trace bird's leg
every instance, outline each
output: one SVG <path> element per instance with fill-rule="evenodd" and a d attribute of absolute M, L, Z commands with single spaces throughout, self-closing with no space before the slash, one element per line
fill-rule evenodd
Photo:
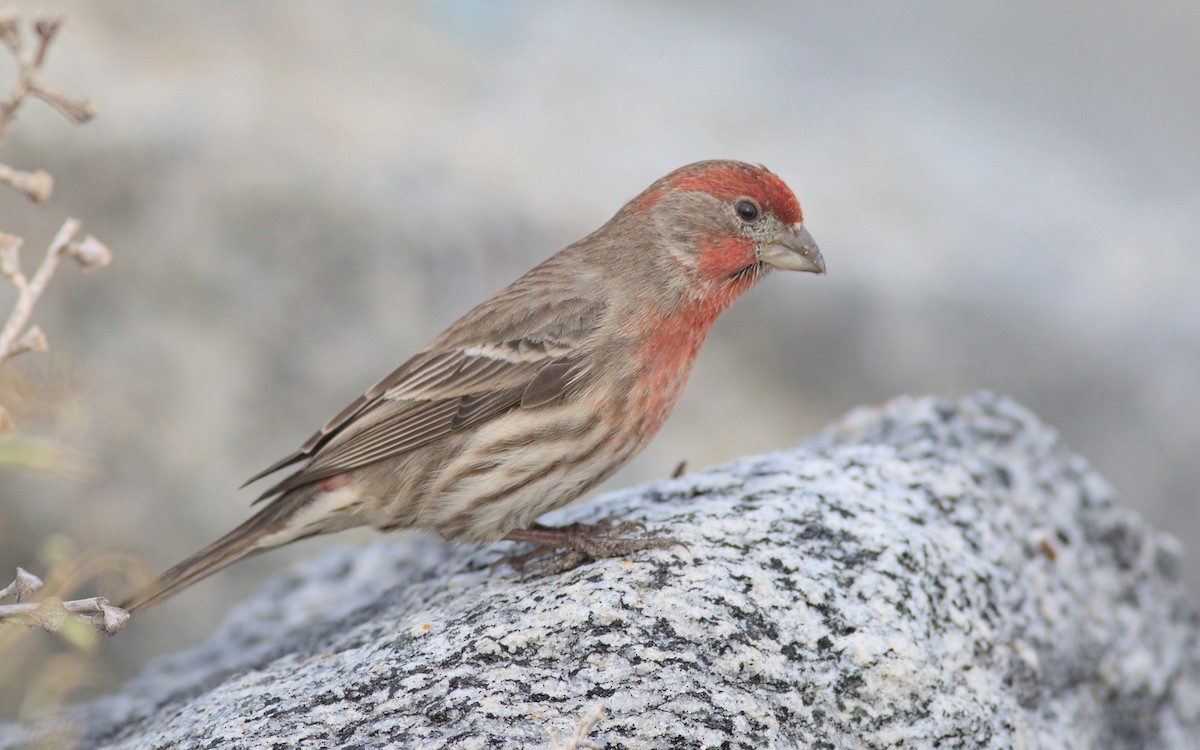
<path fill-rule="evenodd" d="M 545 575 L 569 570 L 590 560 L 622 556 L 646 549 L 667 549 L 680 543 L 672 537 L 631 538 L 622 535 L 635 531 L 644 532 L 647 528 L 642 522 L 619 521 L 610 517 L 593 524 L 578 523 L 560 527 L 549 527 L 539 524 L 509 532 L 505 538 L 510 541 L 532 543 L 539 545 L 530 552 L 505 558 L 499 562 L 506 562 L 518 571 L 524 573 L 526 565 L 534 559 L 548 558 L 536 566 L 535 575 Z"/>

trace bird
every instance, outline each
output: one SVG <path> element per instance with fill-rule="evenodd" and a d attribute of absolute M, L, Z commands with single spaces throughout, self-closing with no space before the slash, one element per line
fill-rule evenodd
<path fill-rule="evenodd" d="M 426 346 L 335 415 L 296 450 L 251 477 L 242 487 L 297 464 L 301 465 L 257 497 L 265 506 L 241 525 L 139 589 L 123 606 L 131 612 L 157 602 L 243 558 L 305 538 L 369 524 L 383 531 L 418 528 L 452 542 L 526 542 L 582 560 L 623 555 L 675 541 L 627 535 L 636 522 L 550 527 L 536 523 L 540 516 L 579 498 L 639 453 L 671 414 L 707 332 L 719 315 L 772 269 L 825 274 L 825 260 L 804 224 L 800 203 L 784 181 L 762 165 L 711 159 L 680 167 L 652 183 L 594 232 L 570 244 L 461 317 Z"/>

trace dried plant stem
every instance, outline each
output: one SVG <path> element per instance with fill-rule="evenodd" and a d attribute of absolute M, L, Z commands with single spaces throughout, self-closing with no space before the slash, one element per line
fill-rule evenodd
<path fill-rule="evenodd" d="M 17 253 L 20 243 L 13 241 L 5 245 L 0 237 L 0 253 L 5 254 L 0 259 L 0 270 L 17 289 L 18 297 L 9 318 L 0 334 L 0 364 L 15 354 L 31 350 L 44 349 L 46 339 L 37 326 L 26 331 L 34 308 L 56 270 L 81 224 L 79 220 L 68 218 L 56 235 L 40 265 L 31 279 L 27 279 L 21 270 Z"/>
<path fill-rule="evenodd" d="M 69 218 L 62 226 L 32 278 L 27 278 L 21 270 L 19 253 L 23 240 L 12 235 L 0 234 L 0 270 L 17 289 L 17 300 L 0 334 L 0 364 L 16 354 L 28 351 L 45 352 L 48 346 L 45 335 L 37 325 L 29 327 L 33 310 L 58 266 L 64 254 L 69 254 L 87 271 L 103 267 L 111 261 L 111 253 L 103 244 L 89 236 L 80 242 L 73 241 L 81 222 Z M 18 110 L 30 96 L 44 101 L 77 124 L 88 122 L 95 115 L 95 105 L 88 100 L 69 97 L 46 86 L 38 80 L 50 46 L 63 24 L 60 17 L 41 17 L 33 23 L 34 48 L 27 50 L 18 12 L 5 9 L 0 11 L 0 45 L 7 48 L 17 64 L 16 79 L 6 99 L 0 102 L 0 142 L 4 138 Z M 48 201 L 53 189 L 53 178 L 43 170 L 23 171 L 0 163 L 0 183 L 9 185 L 35 202 Z M 11 417 L 0 406 L 0 432 L 11 431 Z"/>
<path fill-rule="evenodd" d="M 67 617 L 74 616 L 108 635 L 113 635 L 121 630 L 131 617 L 126 610 L 111 604 L 104 596 L 65 601 L 56 597 L 50 597 L 38 602 L 20 602 L 25 598 L 39 591 L 43 585 L 41 579 L 19 567 L 14 581 L 0 591 L 0 601 L 10 597 L 16 597 L 18 604 L 0 604 L 0 623 L 7 621 L 37 627 L 50 632 L 58 631 Z"/>
<path fill-rule="evenodd" d="M 17 31 L 15 18 L 6 18 L 0 21 L 5 25 L 3 39 L 18 63 L 18 75 L 7 100 L 0 103 L 0 140 L 2 140 L 17 111 L 26 98 L 37 89 L 36 78 L 44 62 L 48 48 L 61 26 L 61 19 L 54 18 L 41 20 L 36 23 L 37 46 L 32 55 L 22 56 L 22 41 Z"/>
<path fill-rule="evenodd" d="M 16 63 L 17 75 L 7 99 L 0 101 L 0 142 L 4 138 L 18 111 L 27 99 L 33 97 L 46 103 L 76 124 L 83 124 L 95 117 L 96 105 L 88 99 L 71 97 L 49 87 L 38 80 L 50 45 L 61 27 L 62 21 L 60 17 L 39 18 L 33 26 L 37 42 L 32 53 L 26 53 L 17 12 L 0 9 L 0 44 L 8 48 Z M 23 171 L 0 163 L 0 183 L 6 184 L 38 204 L 48 200 L 53 192 L 53 177 L 43 170 Z"/>
<path fill-rule="evenodd" d="M 43 170 L 26 171 L 14 169 L 0 162 L 0 182 L 8 185 L 23 194 L 36 203 L 42 203 L 49 199 L 53 191 L 54 180 L 52 176 Z"/>
<path fill-rule="evenodd" d="M 599 721 L 603 714 L 603 704 L 595 703 L 583 715 L 575 731 L 562 745 L 552 731 L 550 739 L 552 750 L 591 750 L 601 748 L 601 745 L 588 739 L 587 737 Z"/>
<path fill-rule="evenodd" d="M 16 354 L 28 351 L 45 352 L 48 344 L 39 326 L 29 324 L 34 310 L 65 254 L 81 265 L 85 273 L 107 266 L 113 256 L 107 247 L 91 236 L 75 240 L 82 222 L 71 217 L 63 223 L 31 278 L 26 276 L 20 266 L 21 237 L 0 233 L 0 274 L 8 278 L 18 293 L 14 306 L 0 333 L 0 365 Z M 45 17 L 35 20 L 32 27 L 35 45 L 27 50 L 18 12 L 0 8 L 0 47 L 6 48 L 16 62 L 17 76 L 6 99 L 0 101 L 0 142 L 5 137 L 20 107 L 31 97 L 43 101 L 76 124 L 86 123 L 95 115 L 95 106 L 90 100 L 64 95 L 38 81 L 49 47 L 63 24 L 61 17 Z M 19 567 L 13 583 L 0 589 L 0 601 L 15 597 L 15 604 L 0 604 L 0 622 L 21 623 L 55 633 L 70 619 L 79 619 L 110 635 L 117 633 L 128 622 L 130 614 L 101 597 L 65 601 L 57 597 L 47 597 L 38 602 L 24 601 L 43 588 L 43 581 Z M 0 163 L 0 184 L 8 185 L 36 203 L 50 199 L 53 189 L 53 178 L 43 170 L 23 171 Z M 0 434 L 13 431 L 9 413 L 0 405 Z"/>

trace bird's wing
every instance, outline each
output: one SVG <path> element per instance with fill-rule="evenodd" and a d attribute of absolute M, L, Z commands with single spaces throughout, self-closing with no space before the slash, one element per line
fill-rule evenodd
<path fill-rule="evenodd" d="M 514 408 L 538 406 L 558 397 L 585 374 L 590 363 L 583 352 L 605 309 L 605 302 L 570 299 L 533 309 L 501 326 L 492 326 L 483 342 L 467 333 L 487 320 L 490 311 L 482 305 L 444 333 L 438 340 L 370 388 L 327 423 L 297 450 L 246 481 L 246 485 L 296 462 L 308 459 L 308 464 L 265 492 L 258 500 L 413 449 L 458 430 L 475 425 Z"/>

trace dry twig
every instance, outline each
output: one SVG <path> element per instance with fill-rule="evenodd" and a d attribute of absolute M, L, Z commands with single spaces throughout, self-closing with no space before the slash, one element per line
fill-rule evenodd
<path fill-rule="evenodd" d="M 15 580 L 0 591 L 0 602 L 12 596 L 18 602 L 14 604 L 0 604 L 0 623 L 7 621 L 39 628 L 52 633 L 60 629 L 67 617 L 74 616 L 110 636 L 120 631 L 130 619 L 130 612 L 111 604 L 104 596 L 65 601 L 57 597 L 50 597 L 39 602 L 21 602 L 44 587 L 42 580 L 18 566 Z"/>
<path fill-rule="evenodd" d="M 34 22 L 34 32 L 36 43 L 32 50 L 26 51 L 24 38 L 21 32 L 19 15 L 14 9 L 0 11 L 0 43 L 7 47 L 17 63 L 18 74 L 7 100 L 0 102 L 0 141 L 4 137 L 18 110 L 27 98 L 32 96 L 46 102 L 76 124 L 83 124 L 95 117 L 96 105 L 88 99 L 67 96 L 43 84 L 38 77 L 41 72 L 50 46 L 61 27 L 63 19 L 59 17 L 41 17 Z"/>
<path fill-rule="evenodd" d="M 583 715 L 574 733 L 566 739 L 565 743 L 560 744 L 555 732 L 550 732 L 551 750 L 600 750 L 601 745 L 591 740 L 587 739 L 587 735 L 592 731 L 603 715 L 603 706 L 600 702 L 591 706 Z"/>
<path fill-rule="evenodd" d="M 0 233 L 0 271 L 17 287 L 18 299 L 0 335 L 0 363 L 13 355 L 27 351 L 44 352 L 47 348 L 47 338 L 38 326 L 28 327 L 33 309 L 58 265 L 63 254 L 70 254 L 87 272 L 103 267 L 111 261 L 111 252 L 101 243 L 90 236 L 81 241 L 73 241 L 80 224 L 76 219 L 68 219 L 61 228 L 32 279 L 26 279 L 20 268 L 19 252 L 23 239 Z M 7 48 L 17 63 L 17 76 L 7 98 L 0 102 L 0 142 L 4 138 L 19 109 L 29 97 L 40 99 L 77 124 L 87 123 L 95 114 L 95 105 L 89 100 L 67 96 L 43 84 L 39 79 L 50 46 L 62 25 L 60 17 L 40 18 L 33 23 L 34 46 L 27 50 L 18 12 L 4 9 L 0 14 L 0 44 Z M 48 201 L 53 191 L 53 178 L 43 170 L 24 171 L 0 163 L 0 183 L 7 184 L 35 202 Z M 0 411 L 0 424 L 8 420 L 7 415 Z"/>
<path fill-rule="evenodd" d="M 30 96 L 47 103 L 73 122 L 80 124 L 86 123 L 95 115 L 96 107 L 90 100 L 67 96 L 41 83 L 38 78 L 44 64 L 49 47 L 61 27 L 62 19 L 58 17 L 39 18 L 34 24 L 35 46 L 27 51 L 20 27 L 19 16 L 15 10 L 0 11 L 0 41 L 9 51 L 17 63 L 17 77 L 7 98 L 0 102 L 0 141 L 4 138 L 19 109 Z M 0 163 L 0 182 L 8 185 L 35 202 L 40 203 L 49 199 L 53 190 L 53 178 L 43 170 L 23 171 Z"/>
<path fill-rule="evenodd" d="M 0 333 L 0 364 L 10 357 L 26 351 L 45 352 L 49 345 L 39 326 L 27 327 L 34 308 L 64 255 L 69 255 L 88 272 L 107 266 L 111 261 L 111 250 L 90 235 L 79 241 L 73 240 L 81 225 L 77 219 L 69 218 L 64 223 L 50 245 L 40 265 L 31 279 L 26 277 L 20 267 L 19 251 L 23 241 L 19 237 L 0 233 L 0 273 L 7 277 L 17 290 L 18 298 L 6 324 Z"/>
<path fill-rule="evenodd" d="M 0 233 L 0 273 L 13 284 L 17 294 L 14 306 L 0 332 L 0 364 L 22 351 L 45 352 L 49 344 L 39 325 L 29 325 L 33 311 L 64 256 L 72 257 L 87 273 L 109 265 L 113 256 L 106 246 L 91 236 L 76 241 L 81 222 L 70 217 L 63 223 L 31 278 L 21 269 L 20 250 L 25 240 L 13 235 Z M 39 79 L 50 46 L 62 25 L 61 17 L 41 17 L 32 24 L 34 44 L 27 46 L 17 11 L 0 9 L 0 45 L 8 50 L 16 62 L 17 76 L 6 99 L 0 100 L 0 138 L 2 142 L 19 109 L 31 97 L 42 101 L 76 124 L 87 123 L 97 111 L 91 100 L 67 96 L 43 84 Z M 13 597 L 15 604 L 0 604 L 0 623 L 7 621 L 38 627 L 51 633 L 59 630 L 69 618 L 78 618 L 110 636 L 122 629 L 131 615 L 102 597 L 66 601 L 52 596 L 36 602 L 24 601 L 43 588 L 43 581 L 19 567 L 14 582 L 0 590 L 0 602 Z M 49 199 L 53 191 L 53 178 L 44 170 L 25 171 L 0 163 L 0 184 L 8 185 L 38 204 Z M 0 434 L 13 431 L 9 413 L 0 405 Z"/>

